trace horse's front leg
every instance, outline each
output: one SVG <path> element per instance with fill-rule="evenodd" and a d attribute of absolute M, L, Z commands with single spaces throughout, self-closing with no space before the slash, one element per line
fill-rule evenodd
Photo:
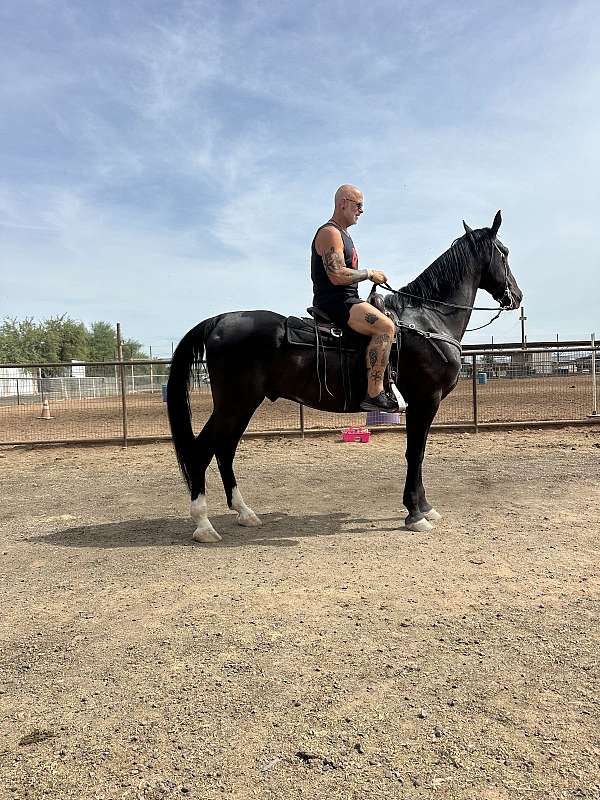
<path fill-rule="evenodd" d="M 430 523 L 442 517 L 427 501 L 422 479 L 422 466 L 428 433 L 440 403 L 440 398 L 431 398 L 422 403 L 416 402 L 409 403 L 406 414 L 407 447 L 406 451 L 407 469 L 403 500 L 408 512 L 405 522 L 406 527 L 410 530 L 421 532 L 429 531 L 434 526 Z"/>
<path fill-rule="evenodd" d="M 419 489 L 419 496 L 418 505 L 420 510 L 429 522 L 433 522 L 441 520 L 442 516 L 427 500 L 422 478 L 422 461 L 419 467 L 418 483 Z"/>

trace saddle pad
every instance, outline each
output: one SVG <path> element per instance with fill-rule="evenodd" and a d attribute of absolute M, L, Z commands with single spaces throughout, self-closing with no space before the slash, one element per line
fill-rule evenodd
<path fill-rule="evenodd" d="M 321 323 L 317 323 L 318 331 L 319 346 L 329 349 L 348 351 L 356 351 L 367 346 L 368 338 L 348 329 Z M 286 319 L 286 339 L 289 344 L 303 346 L 316 347 L 317 338 L 315 331 L 315 321 L 311 318 L 306 319 L 291 316 Z M 342 335 L 332 335 L 332 328 L 337 333 Z"/>

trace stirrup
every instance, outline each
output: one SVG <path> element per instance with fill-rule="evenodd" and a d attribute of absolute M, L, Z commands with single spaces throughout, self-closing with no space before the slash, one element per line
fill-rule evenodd
<path fill-rule="evenodd" d="M 400 413 L 406 412 L 407 403 L 398 389 L 394 381 L 390 381 L 390 387 L 398 405 L 398 409 Z"/>

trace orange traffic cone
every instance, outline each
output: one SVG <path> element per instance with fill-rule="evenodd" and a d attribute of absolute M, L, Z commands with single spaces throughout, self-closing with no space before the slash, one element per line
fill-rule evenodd
<path fill-rule="evenodd" d="M 45 419 L 48 420 L 52 418 L 50 412 L 49 402 L 47 397 L 44 397 L 42 404 L 41 419 Z"/>

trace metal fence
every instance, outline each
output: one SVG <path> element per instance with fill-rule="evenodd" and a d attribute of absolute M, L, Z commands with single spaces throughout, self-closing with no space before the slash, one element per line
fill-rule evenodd
<path fill-rule="evenodd" d="M 165 398 L 169 360 L 66 364 L 0 365 L 0 445 L 71 442 L 128 441 L 169 437 Z M 476 430 L 482 426 L 523 423 L 579 423 L 600 421 L 597 411 L 595 373 L 599 363 L 595 343 L 523 348 L 497 344 L 493 348 L 465 349 L 460 379 L 456 388 L 443 402 L 435 420 L 435 425 L 467 427 Z M 273 402 L 265 401 L 257 410 L 248 428 L 249 433 L 289 432 L 304 433 L 365 425 L 365 413 L 343 414 L 321 412 L 286 400 Z M 212 411 L 212 398 L 206 372 L 199 375 L 192 388 L 191 399 L 195 429 L 200 430 Z"/>
<path fill-rule="evenodd" d="M 49 401 L 66 401 L 121 396 L 121 384 L 119 376 L 83 376 L 45 377 L 40 380 L 21 377 L 5 378 L 0 373 L 0 405 L 23 405 L 39 403 L 43 394 Z M 146 392 L 157 393 L 161 390 L 162 384 L 166 384 L 169 374 L 157 374 L 151 377 L 147 375 L 138 375 L 134 373 L 125 375 L 125 389 L 127 394 L 134 394 Z"/>

